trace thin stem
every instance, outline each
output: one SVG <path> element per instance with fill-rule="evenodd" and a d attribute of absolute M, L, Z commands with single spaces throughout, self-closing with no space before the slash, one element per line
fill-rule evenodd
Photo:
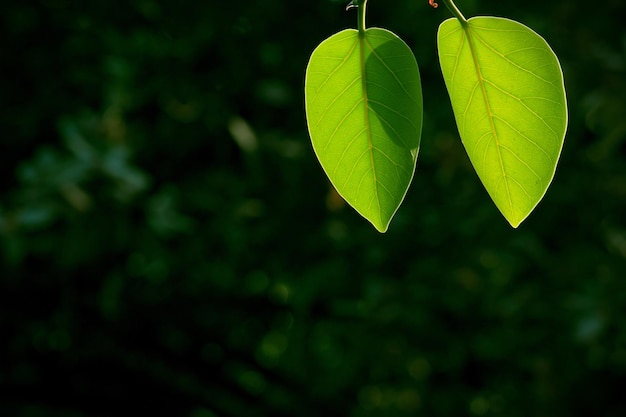
<path fill-rule="evenodd" d="M 452 0 L 443 0 L 443 1 L 446 6 L 460 22 L 462 26 L 466 26 L 467 25 L 467 21 L 461 12 L 456 6 Z"/>
<path fill-rule="evenodd" d="M 366 6 L 367 0 L 360 0 L 358 3 L 358 29 L 360 37 L 365 35 L 366 26 L 365 24 Z"/>

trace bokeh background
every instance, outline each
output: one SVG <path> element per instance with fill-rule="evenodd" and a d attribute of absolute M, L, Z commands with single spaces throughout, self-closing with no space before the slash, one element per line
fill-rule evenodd
<path fill-rule="evenodd" d="M 310 147 L 303 110 L 303 79 L 308 57 L 317 44 L 336 31 L 356 25 L 356 13 L 343 11 L 348 0 L 280 1 L 33 0 L 4 3 L 1 14 L 0 141 L 0 415 L 10 417 L 107 417 L 140 414 L 178 417 L 393 416 L 613 417 L 626 415 L 626 196 L 626 34 L 624 1 L 457 0 L 466 17 L 484 14 L 509 17 L 530 26 L 546 38 L 562 61 L 569 100 L 570 126 L 555 181 L 534 213 L 515 231 L 503 219 L 478 181 L 459 140 L 436 55 L 436 26 L 451 14 L 443 6 L 433 10 L 426 0 L 369 1 L 368 25 L 387 27 L 403 38 L 417 55 L 424 89 L 425 121 L 418 167 L 409 194 L 384 236 L 334 195 Z"/>

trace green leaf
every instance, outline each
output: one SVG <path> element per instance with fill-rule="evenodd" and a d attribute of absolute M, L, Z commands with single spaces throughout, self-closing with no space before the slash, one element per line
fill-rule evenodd
<path fill-rule="evenodd" d="M 418 67 L 412 52 L 404 42 L 391 32 L 378 28 L 369 28 L 361 36 L 357 30 L 345 30 L 328 38 L 314 50 L 306 70 L 305 95 L 307 122 L 314 150 L 324 170 L 338 193 L 381 232 L 385 232 L 393 216 L 404 198 L 413 176 L 419 147 L 422 124 L 422 95 Z"/>
<path fill-rule="evenodd" d="M 507 19 L 491 17 L 470 18 L 464 26 L 456 19 L 449 19 L 441 23 L 438 34 L 438 48 L 441 66 L 462 141 L 471 161 L 483 184 L 500 211 L 513 227 L 517 227 L 530 213 L 542 198 L 553 178 L 562 148 L 567 125 L 567 108 L 562 70 L 556 56 L 544 39 L 524 25 Z"/>

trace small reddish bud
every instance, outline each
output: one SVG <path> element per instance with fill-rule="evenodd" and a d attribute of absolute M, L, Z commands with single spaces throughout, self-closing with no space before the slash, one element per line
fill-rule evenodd
<path fill-rule="evenodd" d="M 430 7 L 431 5 L 433 8 L 437 8 L 438 7 L 438 3 L 437 3 L 433 0 L 429 0 Z"/>

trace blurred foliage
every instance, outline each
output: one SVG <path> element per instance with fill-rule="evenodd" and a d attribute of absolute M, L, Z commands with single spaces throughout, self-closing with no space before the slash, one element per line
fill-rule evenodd
<path fill-rule="evenodd" d="M 38 0 L 5 4 L 0 29 L 3 42 L 0 119 L 4 132 L 0 145 L 0 416 L 65 417 L 149 414 L 193 417 L 264 416 L 624 416 L 626 408 L 620 389 L 626 378 L 626 78 L 626 35 L 621 18 L 626 8 L 620 0 L 592 4 L 576 0 L 570 2 L 458 0 L 465 15 L 488 14 L 510 17 L 535 29 L 548 40 L 563 63 L 570 104 L 570 127 L 556 178 L 542 203 L 518 230 L 511 229 L 493 206 L 470 166 L 460 143 L 436 58 L 436 27 L 449 13 L 418 1 L 370 2 L 369 25 L 388 27 L 401 36 L 415 51 L 422 72 L 426 113 L 421 153 L 412 189 L 386 235 L 379 234 L 333 194 L 311 150 L 303 114 L 303 74 L 310 51 L 328 35 L 355 24 L 355 15 L 344 11 L 344 2 L 326 0 L 297 4 L 282 1 L 196 2 Z"/>

